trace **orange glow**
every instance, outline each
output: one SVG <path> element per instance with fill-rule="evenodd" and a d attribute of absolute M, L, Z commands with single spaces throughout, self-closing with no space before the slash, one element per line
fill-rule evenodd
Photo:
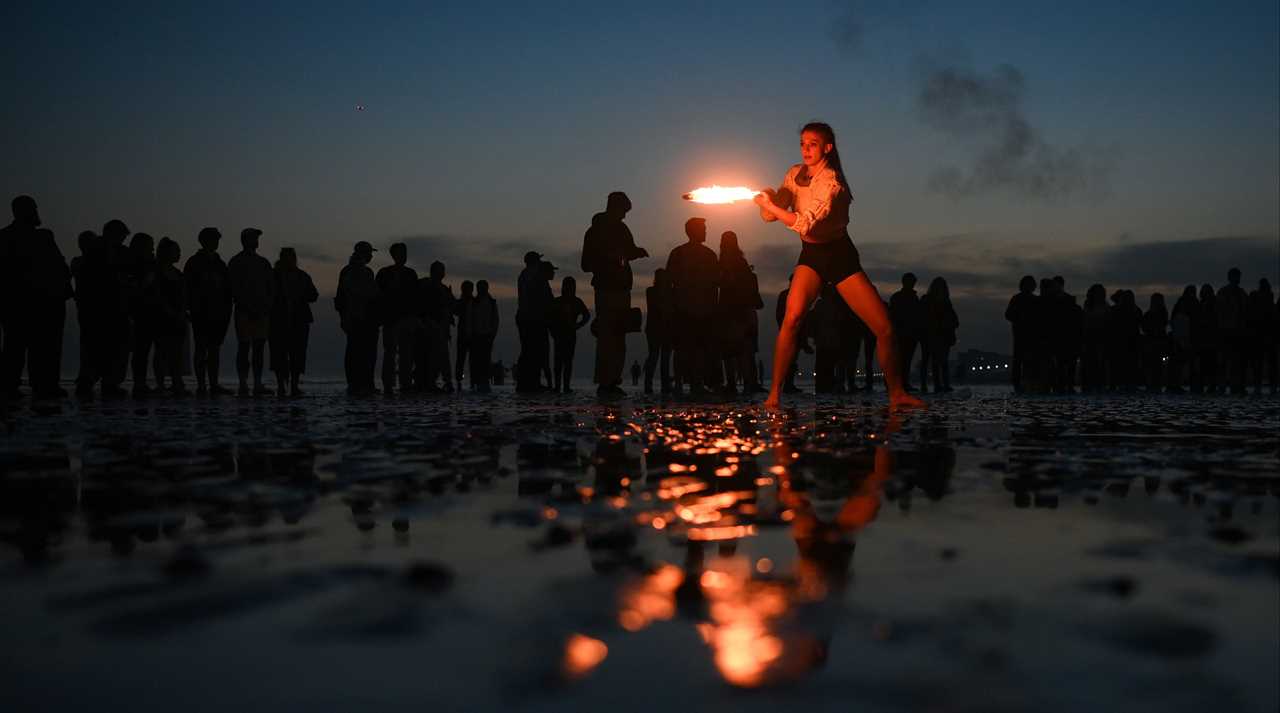
<path fill-rule="evenodd" d="M 752 200 L 760 191 L 745 186 L 727 187 L 713 185 L 708 187 L 701 187 L 693 190 L 683 196 L 687 200 L 697 203 L 706 204 L 730 204 L 737 201 Z"/>
<path fill-rule="evenodd" d="M 754 525 L 734 525 L 691 529 L 688 533 L 688 539 L 694 541 L 719 541 L 735 539 L 756 535 L 756 529 Z"/>
<path fill-rule="evenodd" d="M 584 677 L 600 664 L 607 656 L 608 648 L 602 641 L 579 634 L 573 634 L 566 642 L 563 663 L 563 670 L 566 676 L 574 679 Z"/>
<path fill-rule="evenodd" d="M 764 557 L 766 558 L 760 558 L 756 563 L 756 570 L 762 574 L 766 574 L 772 571 L 774 567 L 774 564 L 770 558 Z"/>

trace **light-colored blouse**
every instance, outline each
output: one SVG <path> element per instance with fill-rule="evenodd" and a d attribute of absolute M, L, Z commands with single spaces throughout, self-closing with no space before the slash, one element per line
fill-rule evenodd
<path fill-rule="evenodd" d="M 808 181 L 803 181 L 808 169 L 802 164 L 796 164 L 786 173 L 775 202 L 781 207 L 797 213 L 797 219 L 790 229 L 797 233 L 805 242 L 824 243 L 846 236 L 852 197 L 851 192 L 841 184 L 834 170 L 824 163 Z M 776 219 L 773 215 L 762 212 L 766 220 Z"/>

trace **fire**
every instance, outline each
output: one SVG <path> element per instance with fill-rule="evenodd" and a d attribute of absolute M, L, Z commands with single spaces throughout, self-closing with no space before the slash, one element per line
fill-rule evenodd
<path fill-rule="evenodd" d="M 730 204 L 737 201 L 752 200 L 760 191 L 745 186 L 728 187 L 713 185 L 709 187 L 701 187 L 693 190 L 683 195 L 684 199 L 697 203 L 706 204 Z"/>

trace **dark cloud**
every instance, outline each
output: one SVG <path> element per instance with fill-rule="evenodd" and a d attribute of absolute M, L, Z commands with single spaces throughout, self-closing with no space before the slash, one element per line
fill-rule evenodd
<path fill-rule="evenodd" d="M 1079 148 L 1059 148 L 1048 143 L 1026 115 L 1023 104 L 1026 91 L 1026 78 L 1018 68 L 1004 63 L 986 75 L 958 63 L 945 63 L 927 57 L 918 63 L 917 111 L 923 123 L 962 142 L 976 152 L 970 165 L 964 168 L 948 167 L 936 171 L 929 180 L 930 187 L 955 199 L 1005 188 L 1021 197 L 1045 200 L 1075 197 L 1098 198 L 1106 194 L 1113 161 L 1103 153 Z"/>

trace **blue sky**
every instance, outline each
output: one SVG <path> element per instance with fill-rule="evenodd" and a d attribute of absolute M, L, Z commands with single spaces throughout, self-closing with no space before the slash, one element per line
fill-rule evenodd
<path fill-rule="evenodd" d="M 795 238 L 741 206 L 694 209 L 677 196 L 704 182 L 774 184 L 796 159 L 797 127 L 815 117 L 835 126 L 856 198 L 852 232 L 886 297 L 894 285 L 873 268 L 917 264 L 919 274 L 984 274 L 989 280 L 953 281 L 953 292 L 972 302 L 960 345 L 1000 347 L 990 312 L 1020 265 L 990 259 L 994 255 L 1058 264 L 1078 288 L 1115 247 L 1231 237 L 1234 252 L 1205 248 L 1200 281 L 1222 281 L 1219 259 L 1247 259 L 1246 283 L 1265 272 L 1276 278 L 1280 217 L 1280 22 L 1276 3 L 905 3 L 649 3 L 618 9 L 599 3 L 222 3 L 212 7 L 165 3 L 42 3 L 4 11 L 5 25 L 18 28 L 0 50 L 0 76 L 11 104 L 3 114 L 1 192 L 34 194 L 68 255 L 78 231 L 121 216 L 132 228 L 179 239 L 190 250 L 199 227 L 217 224 L 229 237 L 248 224 L 264 229 L 264 251 L 294 244 L 325 291 L 355 239 L 384 247 L 397 237 L 415 237 L 426 253 L 410 255 L 419 266 L 443 258 L 454 275 L 512 284 L 526 245 L 542 248 L 574 275 L 582 232 L 610 189 L 627 190 L 636 205 L 628 223 L 656 257 L 680 242 L 683 220 L 696 212 L 707 217 L 711 234 L 733 228 L 771 290 L 784 281 Z M 1038 198 L 998 185 L 955 198 L 931 188 L 930 178 L 946 166 L 965 170 L 991 141 L 990 134 L 954 135 L 922 121 L 920 93 L 924 68 L 942 65 L 988 80 L 1007 64 L 1023 75 L 1023 92 L 1013 108 L 1054 156 L 1083 156 L 1092 167 L 1087 191 Z M 635 265 L 644 285 L 658 259 Z M 1135 271 L 1135 289 L 1161 286 Z M 1170 286 L 1186 271 L 1170 263 Z M 1159 249 L 1162 261 L 1188 252 Z"/>

